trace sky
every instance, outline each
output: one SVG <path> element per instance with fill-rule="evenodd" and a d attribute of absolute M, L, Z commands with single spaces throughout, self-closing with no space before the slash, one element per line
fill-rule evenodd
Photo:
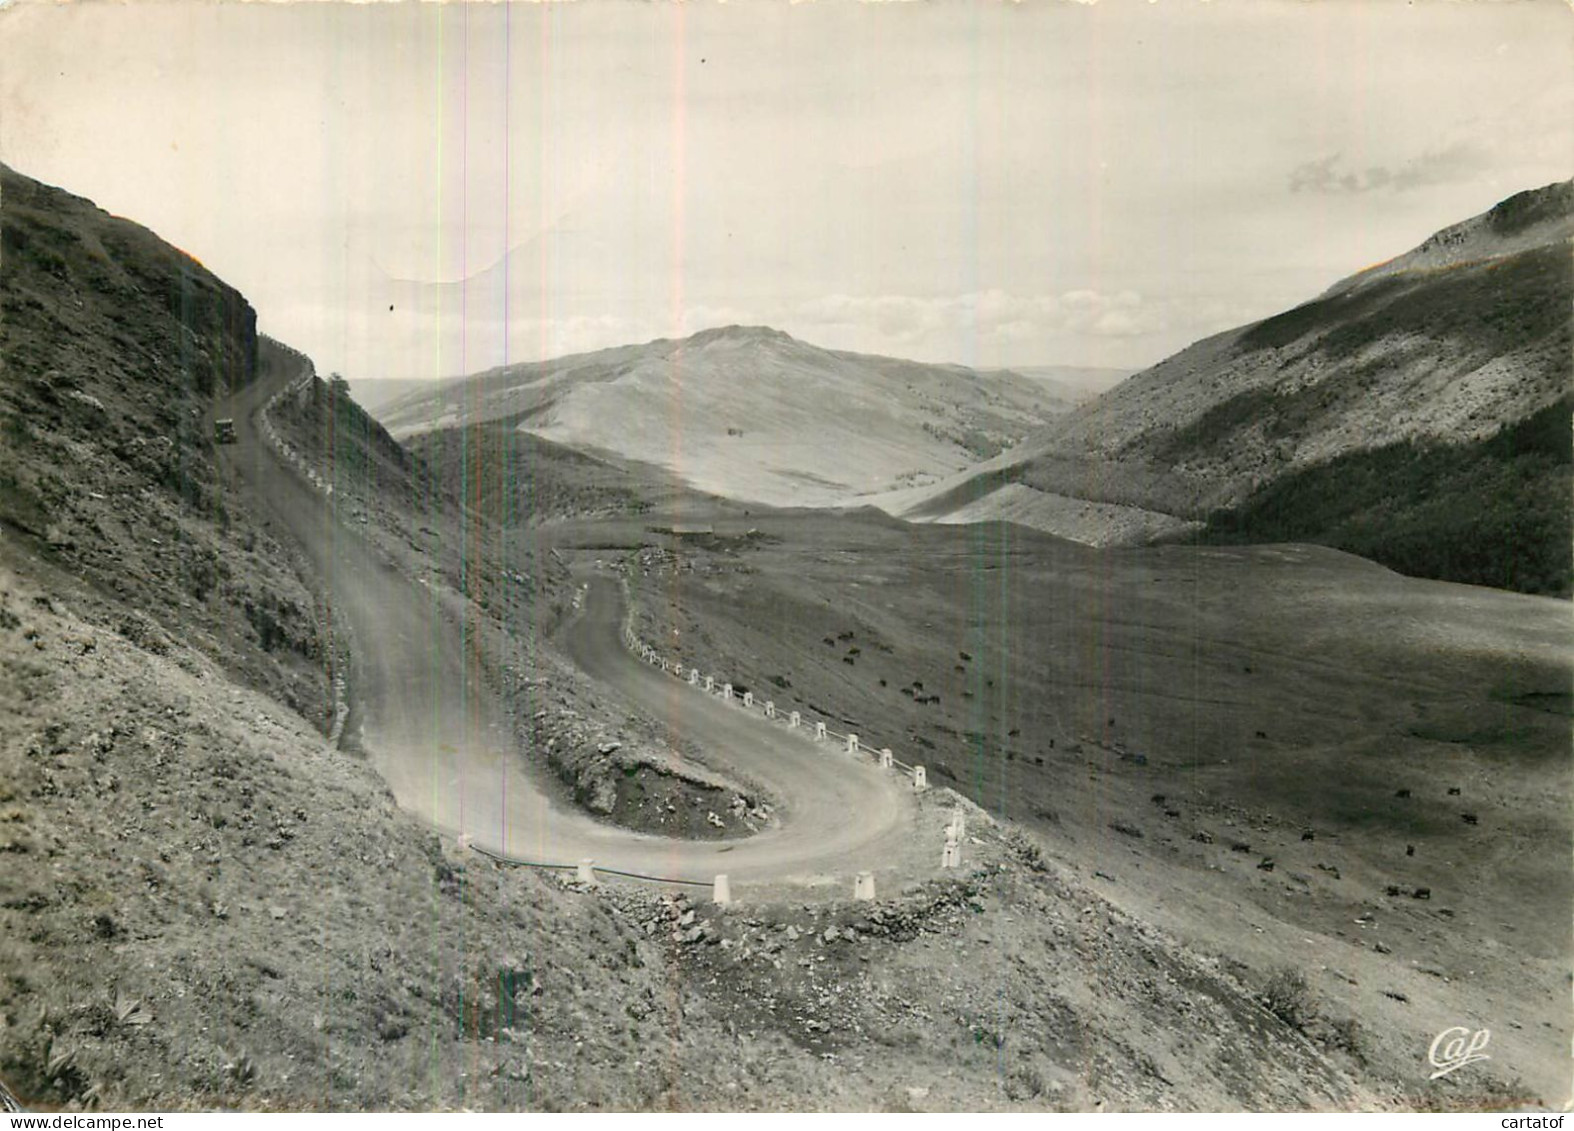
<path fill-rule="evenodd" d="M 814 2 L 338 3 L 12 2 L 0 10 L 0 161 L 148 226 L 242 290 L 257 309 L 261 328 L 351 378 L 433 378 L 736 323 L 769 325 L 821 346 L 972 365 L 1146 366 L 1206 335 L 1277 312 L 1521 190 L 1574 176 L 1574 11 L 1560 0 L 1319 0 Z"/>

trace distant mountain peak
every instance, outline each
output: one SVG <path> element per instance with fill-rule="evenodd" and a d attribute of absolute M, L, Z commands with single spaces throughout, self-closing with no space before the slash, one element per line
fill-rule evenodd
<path fill-rule="evenodd" d="M 700 346 L 716 342 L 738 342 L 761 341 L 788 343 L 796 341 L 792 337 L 784 332 L 762 325 L 747 325 L 731 324 L 725 326 L 708 328 L 697 332 L 683 340 L 683 344 Z"/>
<path fill-rule="evenodd" d="M 680 340 L 664 338 L 636 346 L 495 370 L 394 403 L 384 419 L 396 436 L 455 425 L 500 421 L 563 445 L 613 453 L 664 468 L 700 490 L 734 499 L 791 506 L 839 506 L 866 495 L 934 479 L 1010 446 L 1069 404 L 1040 382 L 1006 371 L 989 372 L 825 349 L 767 326 L 734 324 L 707 328 Z"/>
<path fill-rule="evenodd" d="M 1574 236 L 1574 181 L 1563 181 L 1514 194 L 1483 213 L 1437 231 L 1412 250 L 1336 282 L 1322 297 L 1347 293 L 1368 284 L 1409 272 L 1455 269 L 1461 265 L 1502 258 L 1535 247 L 1556 243 Z"/>

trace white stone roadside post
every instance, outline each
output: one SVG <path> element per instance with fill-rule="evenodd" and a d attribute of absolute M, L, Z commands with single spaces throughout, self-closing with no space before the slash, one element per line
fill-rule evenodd
<path fill-rule="evenodd" d="M 960 866 L 961 860 L 961 850 L 957 830 L 953 827 L 947 827 L 946 832 L 946 841 L 942 859 L 942 868 L 956 868 Z"/>

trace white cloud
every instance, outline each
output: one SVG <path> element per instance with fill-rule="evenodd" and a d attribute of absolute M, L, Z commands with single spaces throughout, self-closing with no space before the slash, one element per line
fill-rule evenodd
<path fill-rule="evenodd" d="M 1484 172 L 1489 166 L 1487 155 L 1475 145 L 1456 143 L 1446 147 L 1422 152 L 1391 166 L 1375 165 L 1360 169 L 1347 168 L 1341 154 L 1334 154 L 1298 165 L 1290 174 L 1289 185 L 1291 193 L 1309 192 L 1316 194 L 1354 194 L 1383 191 L 1406 192 L 1438 185 L 1469 181 Z"/>
<path fill-rule="evenodd" d="M 1055 294 L 1018 295 L 997 288 L 954 296 L 926 297 L 899 295 L 859 296 L 835 294 L 801 304 L 794 313 L 793 324 L 829 328 L 872 327 L 889 341 L 914 343 L 934 334 L 1023 341 L 1075 334 L 1109 337 L 1132 337 L 1160 332 L 1170 326 L 1175 316 L 1172 303 L 1153 303 L 1131 290 L 1106 293 L 1082 288 Z"/>

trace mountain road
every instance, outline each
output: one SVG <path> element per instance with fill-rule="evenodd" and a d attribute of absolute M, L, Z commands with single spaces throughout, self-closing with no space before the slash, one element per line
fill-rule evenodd
<path fill-rule="evenodd" d="M 274 350 L 258 379 L 215 407 L 215 415 L 234 418 L 238 442 L 218 449 L 234 488 L 298 546 L 327 597 L 332 616 L 347 624 L 354 654 L 351 677 L 352 723 L 368 756 L 402 807 L 449 835 L 464 835 L 472 846 L 511 859 L 568 867 L 587 858 L 608 869 L 705 885 L 724 872 L 735 888 L 759 881 L 850 893 L 853 873 L 882 869 L 910 855 L 917 805 L 908 779 L 713 696 L 641 662 L 623 646 L 623 595 L 615 577 L 600 572 L 587 578 L 583 608 L 558 634 L 555 644 L 587 673 L 703 751 L 710 769 L 734 773 L 763 789 L 777 811 L 774 826 L 746 839 L 696 842 L 643 834 L 603 823 L 550 799 L 532 777 L 541 770 L 516 743 L 501 701 L 464 630 L 445 615 L 435 594 L 390 563 L 334 515 L 333 506 L 264 440 L 259 417 L 271 395 L 300 376 L 303 364 Z"/>

